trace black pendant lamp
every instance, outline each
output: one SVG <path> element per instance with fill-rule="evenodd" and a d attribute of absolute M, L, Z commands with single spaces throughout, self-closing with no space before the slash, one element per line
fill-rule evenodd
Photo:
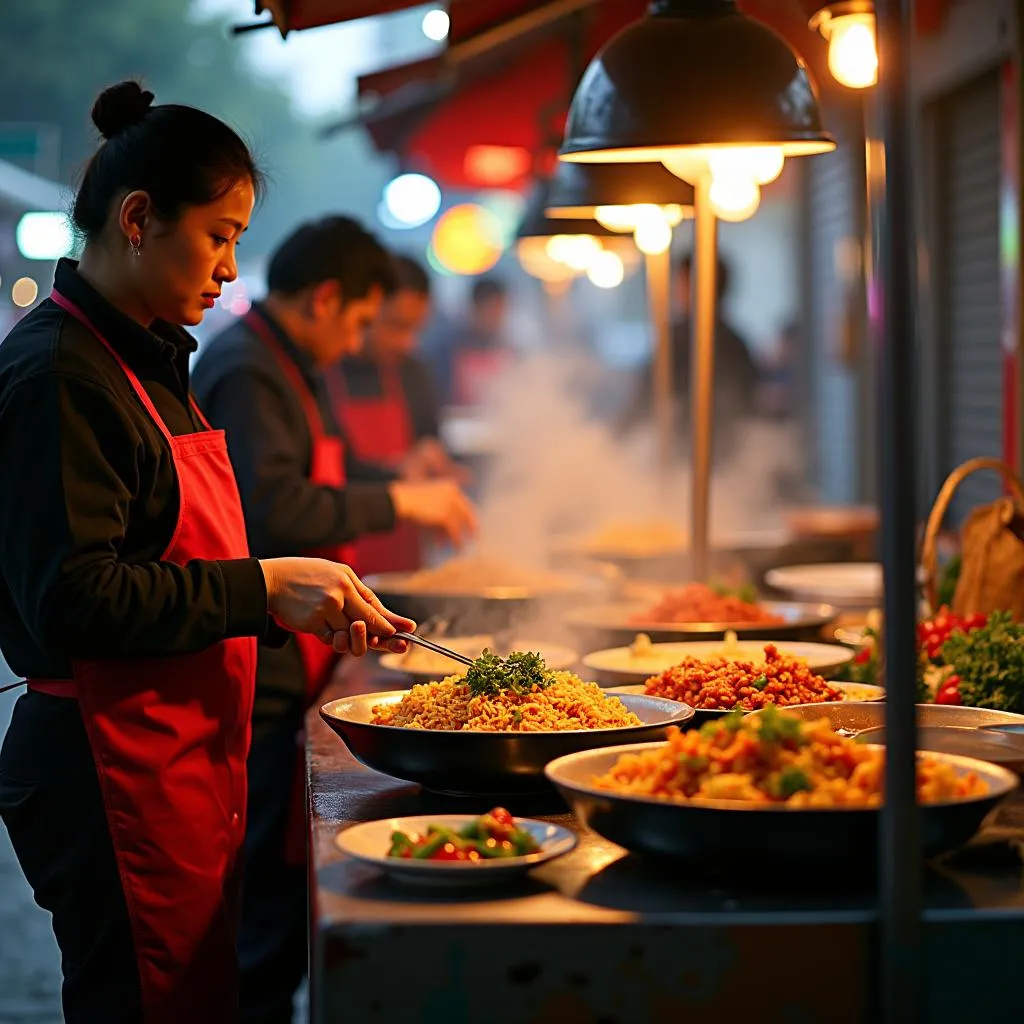
<path fill-rule="evenodd" d="M 566 161 L 599 163 L 660 161 L 668 153 L 681 148 L 733 145 L 782 147 L 785 156 L 810 155 L 835 149 L 835 141 L 822 127 L 814 85 L 803 61 L 775 31 L 741 12 L 733 0 L 651 0 L 646 17 L 625 28 L 604 47 L 588 66 L 572 102 L 560 157 Z"/>
<path fill-rule="evenodd" d="M 694 203 L 694 187 L 656 163 L 631 165 L 615 164 L 581 164 L 559 161 L 547 198 L 547 216 L 553 218 L 594 217 L 597 208 L 641 205 L 678 206 L 690 211 Z"/>
<path fill-rule="evenodd" d="M 570 218 L 555 219 L 549 216 L 546 210 L 550 204 L 551 180 L 538 181 L 527 203 L 524 214 L 516 233 L 517 239 L 532 238 L 543 238 L 561 235 L 588 235 L 599 238 L 613 238 L 622 236 L 602 225 L 594 218 L 592 213 Z"/>

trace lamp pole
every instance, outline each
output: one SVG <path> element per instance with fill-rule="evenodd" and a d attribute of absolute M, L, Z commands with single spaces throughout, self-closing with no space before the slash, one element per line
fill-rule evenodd
<path fill-rule="evenodd" d="M 671 288 L 671 255 L 669 248 L 663 252 L 646 255 L 645 260 L 650 321 L 654 331 L 655 345 L 653 401 L 657 431 L 658 455 L 663 487 L 667 494 L 672 470 L 674 418 L 673 387 L 673 363 L 670 296 Z"/>
<path fill-rule="evenodd" d="M 710 199 L 711 177 L 702 174 L 695 183 L 694 259 L 693 270 L 696 288 L 691 319 L 691 532 L 692 574 L 696 580 L 706 580 L 709 568 L 709 521 L 713 414 L 714 342 L 717 290 L 717 222 Z"/>

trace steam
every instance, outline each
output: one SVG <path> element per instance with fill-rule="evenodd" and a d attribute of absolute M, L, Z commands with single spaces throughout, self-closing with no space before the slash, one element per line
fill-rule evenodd
<path fill-rule="evenodd" d="M 680 426 L 679 455 L 670 480 L 662 479 L 653 430 L 645 427 L 628 438 L 616 436 L 612 426 L 595 418 L 590 409 L 591 396 L 605 383 L 607 372 L 582 355 L 541 353 L 529 355 L 503 373 L 488 401 L 488 416 L 496 450 L 482 493 L 480 548 L 520 565 L 549 566 L 552 543 L 564 536 L 582 537 L 613 525 L 675 525 L 688 535 L 691 473 L 686 452 L 688 430 Z M 800 447 L 792 427 L 771 422 L 747 421 L 740 426 L 735 446 L 713 469 L 711 500 L 712 540 L 779 529 L 781 506 L 794 504 L 797 497 L 783 481 L 802 478 Z"/>

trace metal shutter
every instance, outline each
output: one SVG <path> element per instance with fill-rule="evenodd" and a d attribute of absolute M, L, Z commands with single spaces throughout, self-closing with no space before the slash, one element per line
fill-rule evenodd
<path fill-rule="evenodd" d="M 1000 140 L 1000 89 L 998 73 L 991 73 L 948 96 L 939 105 L 936 137 L 939 190 L 938 308 L 946 407 L 945 472 L 968 459 L 980 456 L 1002 456 L 1002 377 L 999 236 Z M 957 524 L 972 507 L 996 499 L 1002 487 L 992 474 L 977 474 L 963 484 L 951 508 L 951 521 Z"/>
<path fill-rule="evenodd" d="M 863 160 L 862 143 L 855 138 L 841 139 L 835 152 L 806 159 L 806 268 L 807 296 L 805 349 L 809 371 L 808 385 L 816 447 L 814 476 L 823 501 L 838 503 L 855 502 L 858 498 L 857 417 L 857 393 L 854 375 L 836 360 L 843 323 L 844 286 L 838 274 L 837 251 L 846 241 L 858 237 L 856 197 L 862 181 L 854 161 Z M 828 124 L 839 136 L 839 126 Z"/>

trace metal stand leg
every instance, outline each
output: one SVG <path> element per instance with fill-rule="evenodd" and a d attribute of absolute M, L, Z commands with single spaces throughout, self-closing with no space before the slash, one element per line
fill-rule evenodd
<path fill-rule="evenodd" d="M 671 480 L 673 444 L 674 379 L 670 307 L 671 261 L 670 250 L 660 253 L 646 256 L 646 272 L 649 302 L 649 313 L 655 335 L 654 386 L 653 400 L 658 442 L 658 460 L 663 486 L 667 492 Z"/>
<path fill-rule="evenodd" d="M 884 148 L 884 186 L 873 214 L 877 254 L 872 264 L 875 288 L 870 317 L 879 363 L 879 449 L 881 512 L 881 550 L 885 581 L 886 709 L 887 754 L 879 856 L 881 931 L 880 967 L 882 1019 L 889 1024 L 912 1024 L 921 1019 L 921 933 L 922 881 L 920 815 L 916 800 L 916 623 L 915 484 L 913 354 L 915 335 L 913 308 L 913 259 L 909 215 L 914 206 L 911 188 L 911 153 L 906 80 L 910 65 L 910 0 L 875 0 L 880 57 L 878 94 L 880 135 Z"/>

